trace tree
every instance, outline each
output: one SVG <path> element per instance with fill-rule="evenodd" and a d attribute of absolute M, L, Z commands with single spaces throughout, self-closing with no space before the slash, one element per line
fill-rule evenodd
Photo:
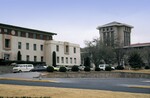
<path fill-rule="evenodd" d="M 90 67 L 91 64 L 90 59 L 89 57 L 86 57 L 84 61 L 84 66 L 89 67 Z"/>
<path fill-rule="evenodd" d="M 100 42 L 99 38 L 95 38 L 95 39 L 92 40 L 94 41 L 86 41 L 86 43 L 85 43 L 87 47 L 86 48 L 87 54 L 88 52 L 90 59 L 91 57 L 91 60 L 95 65 L 97 68 L 98 66 L 102 60 L 106 63 L 111 64 L 109 63 L 113 63 L 114 59 L 114 51 L 112 47 L 108 46 L 106 46 Z"/>
<path fill-rule="evenodd" d="M 20 61 L 21 61 L 21 53 L 22 52 L 18 51 L 17 56 L 17 60 Z"/>
<path fill-rule="evenodd" d="M 137 68 L 141 68 L 143 64 L 142 58 L 141 58 L 140 54 L 136 51 L 135 51 L 131 53 L 128 60 L 130 66 L 135 69 Z"/>
<path fill-rule="evenodd" d="M 53 58 L 53 63 L 52 63 L 55 68 L 56 66 L 56 52 L 54 50 L 52 56 L 53 56 L 52 60 Z"/>
<path fill-rule="evenodd" d="M 143 58 L 146 62 L 149 67 L 150 65 L 150 48 L 147 47 L 141 50 L 141 54 Z"/>

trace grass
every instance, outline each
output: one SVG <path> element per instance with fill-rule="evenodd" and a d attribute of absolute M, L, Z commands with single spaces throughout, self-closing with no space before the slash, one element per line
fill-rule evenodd
<path fill-rule="evenodd" d="M 150 74 L 150 70 L 114 70 L 114 72 L 125 72 L 138 73 L 143 73 Z"/>
<path fill-rule="evenodd" d="M 4 78 L 0 77 L 0 80 L 20 80 L 25 81 L 38 82 L 56 82 L 58 81 L 48 80 L 42 80 L 38 79 L 40 80 L 36 79 L 38 80 L 31 79 L 27 79 L 15 78 Z"/>
<path fill-rule="evenodd" d="M 12 85 L 8 85 L 0 84 L 0 96 L 5 97 L 20 97 L 24 96 L 29 97 L 41 97 L 58 98 L 150 98 L 150 94 L 131 93 L 123 92 L 114 92 L 110 91 L 94 90 L 90 90 L 76 89 L 60 88 L 48 87 L 26 86 Z"/>

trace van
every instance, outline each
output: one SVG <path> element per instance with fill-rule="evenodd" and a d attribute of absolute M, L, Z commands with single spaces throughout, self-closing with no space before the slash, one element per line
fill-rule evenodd
<path fill-rule="evenodd" d="M 33 68 L 34 70 L 34 68 L 33 64 L 16 64 L 14 68 L 13 66 L 13 72 L 18 72 L 31 71 Z"/>

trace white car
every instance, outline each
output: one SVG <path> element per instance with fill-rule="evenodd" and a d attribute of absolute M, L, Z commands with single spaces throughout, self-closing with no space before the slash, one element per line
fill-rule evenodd
<path fill-rule="evenodd" d="M 107 64 L 100 64 L 99 67 L 101 70 L 105 70 L 106 67 L 110 65 Z M 115 70 L 115 67 L 111 67 L 112 70 Z"/>
<path fill-rule="evenodd" d="M 105 70 L 106 67 L 110 65 L 107 64 L 100 64 L 99 67 L 101 70 Z"/>
<path fill-rule="evenodd" d="M 13 66 L 13 72 L 18 72 L 31 71 L 33 68 L 34 70 L 34 68 L 33 64 L 16 64 L 14 68 Z"/>

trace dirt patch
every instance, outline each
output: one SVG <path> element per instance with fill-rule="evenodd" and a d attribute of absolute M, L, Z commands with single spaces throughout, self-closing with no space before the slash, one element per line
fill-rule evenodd
<path fill-rule="evenodd" d="M 0 84 L 0 96 L 7 97 L 20 97 L 24 96 L 29 97 L 42 97 L 59 98 L 150 98 L 150 94 L 131 93 L 121 92 L 104 91 L 100 90 L 91 90 L 75 89 L 62 88 L 46 87 L 41 87 L 33 86 L 35 87 L 29 86 L 9 85 L 4 85 Z"/>

